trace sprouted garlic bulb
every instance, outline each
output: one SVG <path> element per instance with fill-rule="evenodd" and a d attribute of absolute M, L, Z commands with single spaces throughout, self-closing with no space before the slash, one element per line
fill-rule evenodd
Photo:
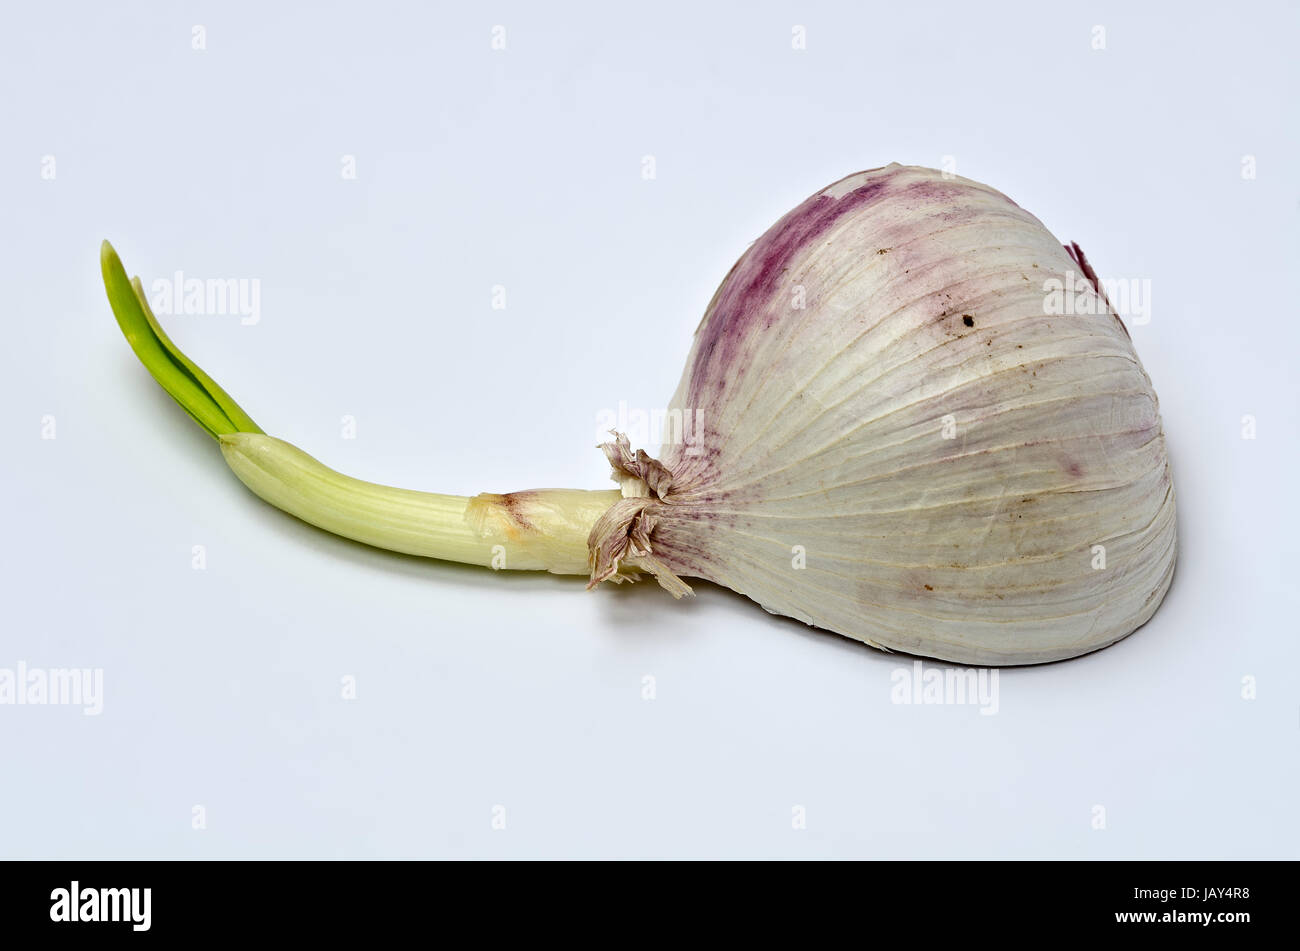
<path fill-rule="evenodd" d="M 1007 665 L 1059 660 L 1101 648 L 1129 634 L 1152 616 L 1170 585 L 1176 558 L 1175 498 L 1156 396 L 1124 327 L 1078 246 L 1064 247 L 1034 217 L 988 186 L 926 169 L 894 165 L 849 176 L 814 195 L 775 224 L 747 250 L 721 284 L 698 329 L 667 418 L 679 422 L 656 460 L 616 433 L 605 445 L 617 490 L 544 489 L 467 498 L 390 488 L 347 478 L 257 427 L 235 402 L 170 342 L 106 241 L 101 259 L 109 298 L 122 330 L 149 371 L 212 437 L 239 480 L 272 505 L 336 534 L 392 550 L 493 567 L 588 575 L 591 586 L 651 574 L 675 597 L 691 593 L 687 578 L 703 578 L 742 593 L 769 610 L 879 647 L 964 663 Z M 1051 281 L 1083 283 L 1090 300 L 1066 317 L 1044 303 Z"/>

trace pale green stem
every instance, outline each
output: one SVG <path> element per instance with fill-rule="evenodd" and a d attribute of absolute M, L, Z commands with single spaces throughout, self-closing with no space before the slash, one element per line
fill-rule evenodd
<path fill-rule="evenodd" d="M 318 527 L 370 545 L 406 553 L 490 567 L 584 575 L 589 573 L 588 536 L 596 522 L 622 496 L 618 489 L 599 491 L 548 489 L 467 497 L 402 490 L 353 479 L 330 469 L 287 442 L 264 434 L 238 404 L 168 338 L 150 308 L 139 279 L 130 280 L 108 241 L 101 246 L 101 266 L 110 303 L 127 341 L 154 378 L 220 445 L 225 461 L 245 485 L 270 504 Z"/>
<path fill-rule="evenodd" d="M 248 488 L 272 505 L 320 528 L 370 545 L 405 553 L 489 567 L 586 575 L 589 571 L 587 538 L 594 523 L 621 495 L 619 490 L 540 489 L 503 495 L 485 494 L 473 497 L 420 492 L 383 486 L 342 475 L 291 444 L 267 435 L 239 433 L 220 436 L 221 450 L 229 467 Z"/>

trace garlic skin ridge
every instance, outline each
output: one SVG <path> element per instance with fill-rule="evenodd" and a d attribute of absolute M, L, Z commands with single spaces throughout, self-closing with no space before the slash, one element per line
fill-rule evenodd
<path fill-rule="evenodd" d="M 704 431 L 690 446 L 671 441 L 656 461 L 617 437 L 603 446 L 625 497 L 603 514 L 590 533 L 592 585 L 647 570 L 677 597 L 691 592 L 681 577 L 705 578 L 744 594 L 771 611 L 881 647 L 968 664 L 1029 664 L 1073 657 L 1114 643 L 1150 619 L 1171 583 L 1176 557 L 1175 497 L 1156 396 L 1123 324 L 1101 297 L 1095 312 L 1065 317 L 1044 312 L 1044 282 L 1082 272 L 1096 285 L 1090 265 L 1055 239 L 1038 220 L 992 188 L 932 170 L 893 165 L 849 176 L 812 196 L 761 236 L 733 267 L 705 312 L 669 411 L 702 412 Z"/>

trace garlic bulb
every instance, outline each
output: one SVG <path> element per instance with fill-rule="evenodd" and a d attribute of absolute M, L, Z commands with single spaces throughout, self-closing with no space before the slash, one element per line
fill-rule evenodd
<path fill-rule="evenodd" d="M 1104 303 L 1068 317 L 1047 313 L 1044 284 L 1069 274 L 1104 294 L 1081 252 L 1062 247 L 1038 220 L 992 188 L 931 170 L 894 165 L 849 176 L 814 195 L 775 224 L 736 263 L 706 310 L 668 417 L 703 421 L 699 433 L 677 431 L 659 460 L 635 453 L 622 437 L 605 446 L 624 496 L 592 529 L 593 583 L 645 569 L 677 596 L 688 590 L 681 577 L 703 577 L 753 598 L 766 609 L 885 648 L 973 664 L 1026 664 L 1072 657 L 1113 643 L 1149 620 L 1170 585 L 1176 557 L 1175 499 L 1156 396 L 1121 320 Z"/>
<path fill-rule="evenodd" d="M 849 176 L 814 195 L 771 227 L 736 263 L 705 311 L 667 418 L 682 422 L 657 460 L 618 435 L 604 446 L 618 490 L 544 489 L 469 497 L 409 491 L 352 480 L 259 428 L 234 400 L 170 341 L 107 241 L 100 256 L 108 297 L 123 333 L 152 375 L 220 446 L 224 460 L 246 486 L 275 507 L 337 534 L 379 547 L 491 567 L 590 575 L 590 586 L 650 573 L 676 597 L 691 593 L 685 577 L 705 578 L 748 596 L 769 610 L 879 647 L 974 664 L 1027 664 L 1075 656 L 1114 643 L 1151 618 L 1170 584 L 1176 557 L 1174 493 L 1155 394 L 1127 333 L 1079 248 L 1064 249 L 1035 218 L 993 189 L 931 170 L 893 165 Z M 1085 287 L 1070 317 L 1046 304 L 1052 281 Z"/>

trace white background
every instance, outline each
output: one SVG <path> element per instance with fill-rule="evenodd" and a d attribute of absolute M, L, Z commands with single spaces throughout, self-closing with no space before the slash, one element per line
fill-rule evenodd
<path fill-rule="evenodd" d="M 0 270 L 5 292 L 0 428 L 4 499 L 0 667 L 102 667 L 105 709 L 0 705 L 0 855 L 15 857 L 484 856 L 1297 857 L 1300 719 L 1297 574 L 1297 89 L 1296 4 L 699 4 L 594 5 L 547 12 L 537 5 L 221 3 L 11 4 L 0 37 Z M 491 572 L 381 553 L 318 532 L 261 504 L 228 473 L 216 448 L 146 375 L 117 331 L 99 280 L 98 242 L 112 239 L 132 274 L 259 279 L 262 317 L 164 315 L 168 332 L 263 425 L 351 476 L 459 494 L 550 486 L 607 487 L 608 468 L 594 444 L 601 409 L 665 405 L 711 292 L 746 245 L 798 201 L 844 174 L 894 161 L 937 166 L 945 159 L 1036 213 L 1061 240 L 1079 240 L 1103 275 L 1151 281 L 1152 320 L 1131 334 L 1159 393 L 1178 493 L 1181 558 L 1173 587 L 1154 621 L 1117 646 L 1079 660 L 1000 673 L 1000 710 L 891 704 L 891 674 L 912 662 L 765 613 L 746 599 L 707 584 L 681 604 L 651 584 L 586 593 L 580 580 Z M 356 677 L 358 699 L 340 699 L 342 677 Z M 494 24 L 506 27 L 506 50 L 489 48 Z M 491 309 L 492 285 L 506 287 L 507 309 Z M 205 545 L 207 570 L 191 569 L 193 545 Z M 793 26 L 806 26 L 807 49 L 791 49 Z M 657 700 L 642 700 L 643 676 L 656 677 Z M 357 438 L 341 439 L 342 416 L 357 419 Z"/>

